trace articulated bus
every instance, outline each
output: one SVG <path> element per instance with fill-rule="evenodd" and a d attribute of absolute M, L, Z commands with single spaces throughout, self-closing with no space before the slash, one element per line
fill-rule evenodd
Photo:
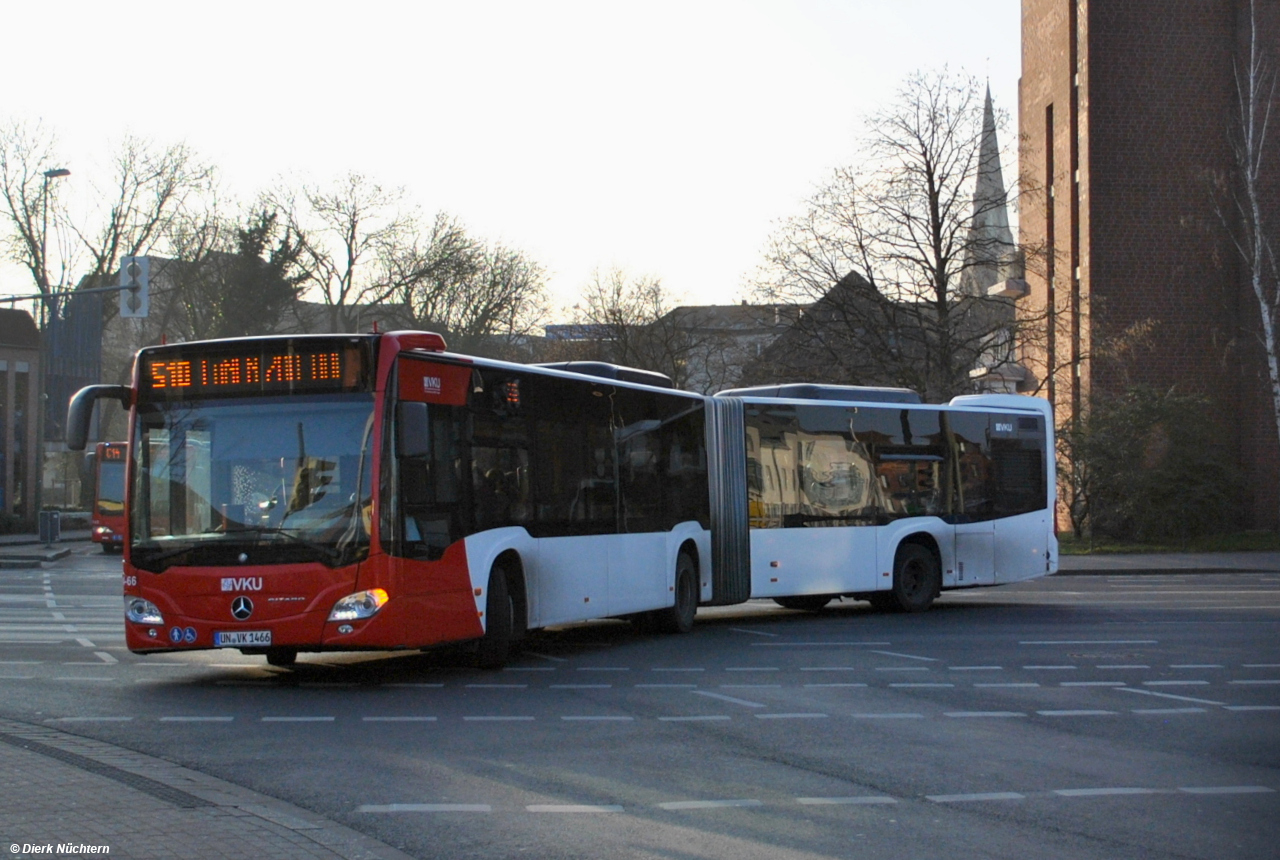
<path fill-rule="evenodd" d="M 125 501 L 127 442 L 105 442 L 95 445 L 93 469 L 95 477 L 94 499 L 91 514 L 91 541 L 101 544 L 104 553 L 121 552 L 125 531 Z"/>
<path fill-rule="evenodd" d="M 83 449 L 95 400 L 119 399 L 130 411 L 124 580 L 127 645 L 136 653 L 231 647 L 286 666 L 302 651 L 415 649 L 474 640 L 480 666 L 499 667 L 527 630 L 597 618 L 623 617 L 677 632 L 689 631 L 697 608 L 769 597 L 789 608 L 818 609 L 839 596 L 869 600 L 881 609 L 925 610 L 942 589 L 997 584 L 1054 571 L 1052 438 L 1047 404 L 1030 397 L 981 396 L 931 406 L 902 391 L 807 386 L 738 390 L 710 397 L 674 390 L 661 375 L 603 364 L 521 365 L 448 353 L 438 334 L 396 333 L 253 338 L 147 347 L 137 354 L 133 386 L 89 386 L 71 398 L 67 445 Z"/>

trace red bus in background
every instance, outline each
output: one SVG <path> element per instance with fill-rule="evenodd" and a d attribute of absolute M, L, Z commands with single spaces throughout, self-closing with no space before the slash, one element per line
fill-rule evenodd
<path fill-rule="evenodd" d="M 124 501 L 126 483 L 127 443 L 121 442 L 97 443 L 95 451 L 95 495 L 91 516 L 91 540 L 102 545 L 103 552 L 122 552 L 126 526 Z"/>

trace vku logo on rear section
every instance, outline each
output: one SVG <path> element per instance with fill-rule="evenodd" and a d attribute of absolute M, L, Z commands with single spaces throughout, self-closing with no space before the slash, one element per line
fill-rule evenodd
<path fill-rule="evenodd" d="M 221 578 L 221 592 L 246 591 L 261 591 L 263 588 L 263 577 L 225 577 Z"/>

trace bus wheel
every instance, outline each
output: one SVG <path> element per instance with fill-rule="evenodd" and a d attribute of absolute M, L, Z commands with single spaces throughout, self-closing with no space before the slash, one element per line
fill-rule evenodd
<path fill-rule="evenodd" d="M 287 648 L 272 648 L 267 650 L 265 655 L 268 664 L 273 666 L 286 667 L 295 665 L 298 654 L 297 649 Z"/>
<path fill-rule="evenodd" d="M 938 561 L 930 550 L 920 544 L 906 543 L 899 548 L 895 562 L 891 602 L 896 611 L 912 613 L 927 610 L 940 589 L 941 581 Z"/>
<path fill-rule="evenodd" d="M 655 617 L 661 630 L 670 633 L 689 633 L 693 626 L 699 598 L 697 570 L 691 557 L 685 551 L 678 554 L 675 581 L 675 601 L 672 607 L 657 612 Z"/>
<path fill-rule="evenodd" d="M 487 629 L 477 645 L 476 664 L 481 669 L 501 669 L 507 662 L 510 654 L 514 627 L 514 606 L 508 591 L 505 572 L 500 566 L 495 565 L 490 573 L 485 613 Z"/>
<path fill-rule="evenodd" d="M 832 595 L 805 595 L 801 596 L 778 597 L 773 599 L 775 603 L 784 608 L 812 612 L 817 612 L 823 609 L 832 599 Z"/>

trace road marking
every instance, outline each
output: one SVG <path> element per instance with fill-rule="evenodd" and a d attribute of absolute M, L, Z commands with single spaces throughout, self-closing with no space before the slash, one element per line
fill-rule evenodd
<path fill-rule="evenodd" d="M 845 683 L 837 683 L 811 683 L 802 685 L 806 688 L 840 688 L 863 687 L 868 687 L 866 683 L 849 682 Z"/>
<path fill-rule="evenodd" d="M 781 671 L 776 667 L 725 667 L 723 671 L 730 672 L 772 672 Z"/>
<path fill-rule="evenodd" d="M 945 716 L 953 718 L 1001 718 L 1024 717 L 1027 715 L 1022 712 L 1000 711 L 958 711 L 956 712 L 944 712 Z"/>
<path fill-rule="evenodd" d="M 1192 713 L 1207 713 L 1206 709 L 1202 708 L 1188 707 L 1182 708 L 1142 709 L 1133 709 L 1131 712 L 1135 714 L 1154 715 L 1181 714 Z"/>
<path fill-rule="evenodd" d="M 526 805 L 528 812 L 543 813 L 614 813 L 623 811 L 623 807 L 618 805 L 577 805 L 567 804 L 563 805 L 543 804 Z"/>
<path fill-rule="evenodd" d="M 847 797 L 805 797 L 797 798 L 796 802 L 803 805 L 870 805 L 895 804 L 899 801 L 895 798 L 884 796 L 851 796 Z"/>
<path fill-rule="evenodd" d="M 1102 664 L 1096 666 L 1097 669 L 1104 670 L 1116 670 L 1139 669 L 1150 669 L 1150 666 L 1145 664 L 1111 664 L 1101 665 Z"/>
<path fill-rule="evenodd" d="M 1054 794 L 1066 797 L 1083 797 L 1129 795 L 1144 795 L 1164 793 L 1157 789 L 1126 787 L 1115 787 L 1113 788 L 1087 788 L 1054 790 Z"/>
<path fill-rule="evenodd" d="M 1129 687 L 1114 688 L 1118 691 L 1161 697 L 1176 700 L 1194 702 L 1203 704 L 1218 705 L 1222 705 L 1225 703 L 1215 701 L 1176 695 L 1146 690 L 1142 690 Z"/>
<path fill-rule="evenodd" d="M 161 716 L 159 722 L 177 722 L 181 723 L 202 722 L 230 722 L 234 721 L 234 716 Z"/>
<path fill-rule="evenodd" d="M 1104 710 L 1098 710 L 1081 709 L 1077 710 L 1039 710 L 1035 713 L 1046 716 L 1083 716 L 1114 715 L 1118 713 L 1114 711 Z"/>
<path fill-rule="evenodd" d="M 676 722 L 722 721 L 726 721 L 732 718 L 726 715 L 705 715 L 703 716 L 672 716 L 658 717 L 659 721 Z"/>
<path fill-rule="evenodd" d="M 779 634 L 753 630 L 744 628 L 730 628 L 731 631 L 736 632 L 768 637 L 778 637 Z"/>
<path fill-rule="evenodd" d="M 0 661 L 0 665 L 41 665 L 45 661 Z"/>
<path fill-rule="evenodd" d="M 932 658 L 895 652 L 891 652 L 879 650 L 873 650 L 872 653 L 909 659 L 933 662 L 939 662 L 938 658 Z"/>
<path fill-rule="evenodd" d="M 924 715 L 919 713 L 853 713 L 849 715 L 854 718 L 869 719 L 906 719 L 923 718 Z"/>
<path fill-rule="evenodd" d="M 1280 711 L 1280 706 L 1264 705 L 1256 706 L 1224 706 L 1224 709 L 1230 711 Z"/>
<path fill-rule="evenodd" d="M 694 684 L 662 683 L 652 683 L 650 684 L 635 684 L 634 688 L 656 688 L 679 689 L 694 689 L 698 686 Z"/>
<path fill-rule="evenodd" d="M 1242 664 L 1242 667 L 1247 668 L 1280 668 L 1280 663 L 1250 663 L 1246 664 Z"/>
<path fill-rule="evenodd" d="M 1032 688 L 1042 686 L 1036 682 L 991 682 L 989 683 L 976 683 L 972 686 L 976 688 Z"/>
<path fill-rule="evenodd" d="M 482 683 L 471 683 L 464 686 L 470 689 L 527 689 L 528 684 L 504 684 Z"/>
<path fill-rule="evenodd" d="M 926 799 L 938 803 L 995 801 L 1018 800 L 1025 799 L 1024 795 L 1014 792 L 993 792 L 991 793 L 959 794 L 949 795 L 926 795 Z"/>
<path fill-rule="evenodd" d="M 630 667 L 593 667 L 578 667 L 576 671 L 583 672 L 589 672 L 593 671 L 604 672 L 626 672 L 630 671 Z"/>
<path fill-rule="evenodd" d="M 463 721 L 490 722 L 521 722 L 534 721 L 536 717 L 530 716 L 464 716 Z"/>
<path fill-rule="evenodd" d="M 97 682 L 109 682 L 114 679 L 108 678 L 82 677 L 68 676 L 55 676 L 50 680 L 57 681 L 74 681 Z"/>
<path fill-rule="evenodd" d="M 1220 664 L 1170 664 L 1169 668 L 1176 669 L 1218 669 L 1225 668 Z"/>
<path fill-rule="evenodd" d="M 613 722 L 632 721 L 635 717 L 627 716 L 593 716 L 588 715 L 584 716 L 561 716 L 561 720 L 566 721 L 595 721 L 604 722 L 609 721 Z"/>
<path fill-rule="evenodd" d="M 754 807 L 764 806 L 760 800 L 743 799 L 741 800 L 716 800 L 690 801 L 659 803 L 657 807 L 667 810 L 687 810 Z"/>
<path fill-rule="evenodd" d="M 1026 665 L 1022 667 L 1025 670 L 1076 670 L 1078 667 L 1074 665 Z"/>
<path fill-rule="evenodd" d="M 135 719 L 131 716 L 113 716 L 111 717 L 67 717 L 47 720 L 47 722 L 81 723 L 104 722 L 127 722 Z"/>
<path fill-rule="evenodd" d="M 856 646 L 888 646 L 890 642 L 848 641 L 831 641 L 827 642 L 817 641 L 804 642 L 751 643 L 751 647 L 833 647 Z"/>
<path fill-rule="evenodd" d="M 948 669 L 952 671 L 998 671 L 1004 668 L 1001 666 L 949 666 Z"/>
<path fill-rule="evenodd" d="M 928 667 L 876 667 L 874 671 L 883 672 L 928 672 L 932 670 Z"/>
<path fill-rule="evenodd" d="M 782 686 L 779 684 L 723 684 L 718 686 L 721 689 L 777 689 Z"/>
<path fill-rule="evenodd" d="M 951 688 L 956 685 L 949 683 L 927 683 L 923 682 L 915 683 L 900 682 L 887 685 L 892 688 Z"/>
<path fill-rule="evenodd" d="M 1126 682 L 1120 681 L 1078 681 L 1074 682 L 1060 682 L 1060 686 L 1065 687 L 1121 687 L 1126 686 Z"/>
<path fill-rule="evenodd" d="M 612 684 L 553 684 L 548 686 L 551 689 L 565 689 L 569 690 L 588 689 L 612 689 Z"/>
<path fill-rule="evenodd" d="M 728 696 L 707 691 L 693 690 L 693 694 L 704 696 L 748 707 L 766 707 L 763 703 L 753 702 Z"/>
<path fill-rule="evenodd" d="M 1199 680 L 1163 680 L 1159 681 L 1146 681 L 1142 682 L 1144 686 L 1194 686 L 1209 685 L 1209 681 Z"/>
<path fill-rule="evenodd" d="M 669 672 L 692 673 L 704 672 L 705 668 L 697 667 L 682 668 L 676 667 L 654 667 L 649 671 L 656 672 Z"/>
<path fill-rule="evenodd" d="M 86 638 L 77 638 L 75 641 L 83 647 L 88 648 L 94 648 L 98 647 L 90 640 Z"/>
<path fill-rule="evenodd" d="M 1158 640 L 1026 640 L 1018 643 L 1022 645 L 1095 645 L 1108 644 L 1106 645 L 1158 644 Z"/>
<path fill-rule="evenodd" d="M 753 715 L 759 719 L 810 719 L 827 718 L 829 715 L 822 713 L 790 713 L 758 714 Z"/>
<path fill-rule="evenodd" d="M 260 718 L 262 722 L 300 723 L 317 722 L 333 722 L 336 718 L 332 716 L 267 716 Z"/>
<path fill-rule="evenodd" d="M 1193 794 L 1239 794 L 1262 793 L 1275 793 L 1275 789 L 1265 786 L 1219 786 L 1197 787 L 1179 787 L 1177 791 Z"/>
<path fill-rule="evenodd" d="M 361 805 L 356 811 L 367 813 L 433 812 L 449 812 L 488 813 L 492 811 L 491 806 L 487 804 L 389 804 L 385 805 Z"/>
<path fill-rule="evenodd" d="M 362 721 L 367 722 L 433 722 L 437 721 L 437 717 L 433 716 L 367 716 L 362 718 Z"/>
<path fill-rule="evenodd" d="M 503 672 L 552 672 L 557 671 L 557 667 L 504 667 Z"/>
<path fill-rule="evenodd" d="M 1238 685 L 1273 685 L 1280 684 L 1280 680 L 1274 679 L 1253 679 L 1251 680 L 1233 680 L 1229 681 L 1229 684 Z"/>
<path fill-rule="evenodd" d="M 844 671 L 857 671 L 856 667 L 846 666 L 829 666 L 825 667 L 801 667 L 799 671 L 806 672 Z"/>
<path fill-rule="evenodd" d="M 566 658 L 562 658 L 536 652 L 526 651 L 525 653 L 533 657 L 555 662 L 569 662 Z"/>

